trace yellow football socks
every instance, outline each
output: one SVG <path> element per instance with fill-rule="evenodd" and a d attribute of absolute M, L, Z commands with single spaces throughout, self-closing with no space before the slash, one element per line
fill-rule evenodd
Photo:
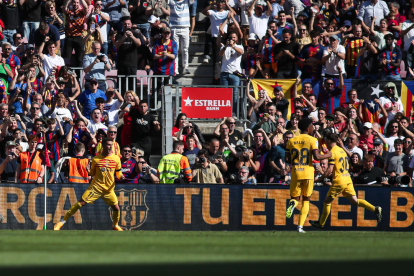
<path fill-rule="evenodd" d="M 361 199 L 358 199 L 358 205 L 359 207 L 363 207 L 368 210 L 374 212 L 375 212 L 375 207 L 371 204 L 365 200 Z"/>
<path fill-rule="evenodd" d="M 118 225 L 119 220 L 120 216 L 120 211 L 118 210 L 113 210 L 112 213 L 112 218 L 113 224 L 114 226 Z"/>
<path fill-rule="evenodd" d="M 303 226 L 305 222 L 309 212 L 309 201 L 303 201 L 302 203 L 302 207 L 300 211 L 299 218 L 299 226 Z"/>
<path fill-rule="evenodd" d="M 73 205 L 65 215 L 63 218 L 64 221 L 67 221 L 68 218 L 75 214 L 78 209 L 82 208 L 82 206 L 78 201 L 77 203 Z"/>
<path fill-rule="evenodd" d="M 329 215 L 331 210 L 331 206 L 330 202 L 329 204 L 324 203 L 323 211 L 319 221 L 320 225 L 324 226 Z"/>

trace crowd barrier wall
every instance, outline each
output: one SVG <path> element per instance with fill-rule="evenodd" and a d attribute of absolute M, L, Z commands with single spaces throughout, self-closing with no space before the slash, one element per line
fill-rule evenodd
<path fill-rule="evenodd" d="M 298 219 L 300 203 L 292 219 L 286 219 L 285 212 L 290 197 L 288 186 L 279 186 L 259 185 L 255 186 L 237 185 L 149 185 L 117 184 L 115 190 L 118 197 L 121 211 L 120 225 L 127 230 L 195 230 L 200 231 L 279 230 L 295 230 Z M 330 230 L 409 231 L 413 231 L 414 213 L 414 188 L 356 187 L 358 197 L 367 200 L 376 206 L 380 205 L 383 209 L 383 221 L 377 226 L 374 213 L 359 207 L 351 206 L 346 198 L 340 197 L 332 203 L 331 214 L 325 227 Z M 0 184 L 0 212 L 4 218 L 0 225 L 0 229 L 44 229 L 44 187 L 30 184 Z M 70 207 L 80 199 L 87 186 L 80 184 L 63 184 L 61 185 L 49 185 L 47 189 L 47 229 L 53 229 L 54 223 L 58 222 Z M 111 208 L 100 199 L 93 204 L 88 204 L 67 221 L 62 230 L 111 230 Z M 322 212 L 324 199 L 328 191 L 328 187 L 315 187 L 310 204 L 310 211 L 308 219 L 317 220 Z M 307 221 L 305 226 L 310 226 Z"/>

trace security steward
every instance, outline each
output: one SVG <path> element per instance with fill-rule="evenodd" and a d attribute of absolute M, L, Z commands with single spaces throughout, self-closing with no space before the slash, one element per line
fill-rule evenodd
<path fill-rule="evenodd" d="M 158 168 L 158 175 L 161 183 L 166 184 L 180 183 L 184 183 L 184 177 L 189 183 L 192 179 L 192 173 L 189 162 L 187 157 L 182 155 L 184 151 L 184 143 L 181 141 L 175 141 L 173 144 L 173 152 L 163 157 L 160 161 Z M 185 175 L 181 178 L 180 175 Z"/>
<path fill-rule="evenodd" d="M 86 149 L 84 143 L 76 143 L 75 148 L 76 156 L 69 159 L 64 163 L 63 168 L 65 174 L 65 178 L 68 179 L 68 183 L 74 183 L 89 184 L 88 172 L 90 169 L 90 163 L 88 158 L 83 157 Z"/>
<path fill-rule="evenodd" d="M 44 164 L 42 156 L 44 156 L 40 152 L 36 150 L 38 142 L 38 136 L 34 135 L 29 135 L 28 139 L 29 141 L 29 149 L 25 152 L 21 152 L 17 161 L 18 164 L 17 169 L 15 176 L 15 183 L 18 183 L 18 179 L 22 183 L 37 183 L 39 184 L 43 182 L 44 170 Z"/>

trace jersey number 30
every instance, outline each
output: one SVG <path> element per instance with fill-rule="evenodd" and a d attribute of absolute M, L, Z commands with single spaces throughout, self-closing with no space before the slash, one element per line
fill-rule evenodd
<path fill-rule="evenodd" d="M 347 157 L 341 157 L 339 160 L 339 161 L 341 164 L 341 168 L 338 170 L 342 173 L 344 173 L 344 172 L 349 170 L 349 158 Z"/>
<path fill-rule="evenodd" d="M 291 150 L 292 156 L 292 165 L 298 165 L 305 166 L 309 164 L 309 149 L 305 148 L 302 148 L 300 151 L 294 148 Z"/>

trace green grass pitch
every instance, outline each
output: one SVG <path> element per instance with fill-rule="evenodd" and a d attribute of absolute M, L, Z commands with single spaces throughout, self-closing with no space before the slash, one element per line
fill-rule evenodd
<path fill-rule="evenodd" d="M 0 275 L 130 275 L 265 275 L 413 275 L 414 259 L 414 233 L 406 232 L 347 232 L 309 231 L 306 235 L 293 232 L 188 232 L 154 231 L 115 232 L 111 231 L 40 231 L 0 230 Z"/>

